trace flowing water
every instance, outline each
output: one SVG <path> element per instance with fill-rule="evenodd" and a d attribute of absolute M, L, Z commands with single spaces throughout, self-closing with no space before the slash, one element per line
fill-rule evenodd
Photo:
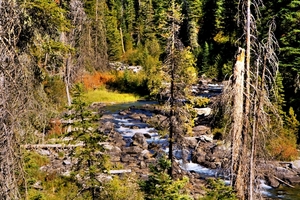
<path fill-rule="evenodd" d="M 125 115 L 118 115 L 119 111 L 127 109 L 130 107 L 134 109 L 135 112 L 141 112 L 151 117 L 152 113 L 148 111 L 139 109 L 142 106 L 146 104 L 157 104 L 153 101 L 137 101 L 128 103 L 116 104 L 109 105 L 105 107 L 106 113 L 112 114 L 114 118 L 113 121 L 115 125 L 115 130 L 122 134 L 125 140 L 128 140 L 130 143 L 130 139 L 136 132 L 143 133 L 151 134 L 151 138 L 147 139 L 148 143 L 154 142 L 159 143 L 164 145 L 163 148 L 167 153 L 168 151 L 167 138 L 160 138 L 158 133 L 155 129 L 150 127 L 145 123 L 141 123 L 141 121 L 132 119 Z M 300 200 L 300 185 L 297 185 L 293 188 L 286 186 L 282 185 L 278 188 L 273 188 L 267 185 L 262 181 L 261 186 L 261 193 L 269 199 L 273 199 L 280 200 L 278 199 L 289 200 Z M 183 164 L 181 163 L 181 168 L 188 171 L 193 171 L 199 173 L 203 178 L 208 177 L 214 177 L 219 176 L 218 171 L 211 169 L 206 168 L 198 164 L 194 163 L 187 163 Z M 133 129 L 129 127 L 136 126 L 140 129 Z M 179 152 L 174 152 L 175 156 Z M 225 182 L 229 184 L 226 180 Z M 181 162 L 179 159 L 178 162 Z"/>
<path fill-rule="evenodd" d="M 294 188 L 293 188 L 286 186 L 281 185 L 279 188 L 271 189 L 267 191 L 272 195 L 272 199 L 276 199 L 291 200 L 300 200 L 300 185 L 295 185 Z"/>

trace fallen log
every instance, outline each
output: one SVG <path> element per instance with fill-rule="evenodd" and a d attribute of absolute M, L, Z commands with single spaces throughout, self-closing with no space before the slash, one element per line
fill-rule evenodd
<path fill-rule="evenodd" d="M 73 148 L 81 146 L 84 146 L 84 144 L 72 144 L 74 145 L 68 144 L 25 144 L 27 145 L 22 145 L 20 146 L 26 149 L 33 149 L 44 148 L 42 149 L 51 148 Z"/>
<path fill-rule="evenodd" d="M 129 173 L 131 172 L 131 169 L 123 169 L 119 170 L 110 170 L 109 173 L 112 174 L 116 174 Z"/>
<path fill-rule="evenodd" d="M 288 187 L 295 188 L 293 187 L 295 186 L 291 185 L 285 181 L 284 181 L 281 179 L 273 175 L 274 178 L 280 182 L 288 186 Z"/>
<path fill-rule="evenodd" d="M 50 148 L 71 148 L 80 147 L 84 146 L 84 143 L 80 143 L 76 144 L 28 144 L 22 145 L 20 146 L 26 149 L 36 149 L 41 148 L 45 149 Z M 101 145 L 109 145 L 109 142 L 100 142 L 102 143 L 98 143 Z"/>

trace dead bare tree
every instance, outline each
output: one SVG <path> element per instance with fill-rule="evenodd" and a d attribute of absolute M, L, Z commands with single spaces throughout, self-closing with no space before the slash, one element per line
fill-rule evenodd
<path fill-rule="evenodd" d="M 24 94 L 19 89 L 19 85 L 24 80 L 22 68 L 18 60 L 17 53 L 17 48 L 16 48 L 20 31 L 19 12 L 18 6 L 14 0 L 8 0 L 4 1 L 0 1 L 0 14 L 1 12 L 0 21 L 0 195 L 2 199 L 20 199 L 20 194 L 18 188 L 18 182 L 20 177 L 16 174 L 21 174 L 22 168 L 20 164 L 20 157 L 18 145 L 17 146 L 16 123 L 15 118 L 17 118 L 16 114 L 22 109 L 24 97 Z"/>
<path fill-rule="evenodd" d="M 73 26 L 69 33 L 67 34 L 66 38 L 63 42 L 70 46 L 71 48 L 75 48 L 80 45 L 75 43 L 78 41 L 82 34 L 82 32 L 83 26 L 86 21 L 87 16 L 84 10 L 83 4 L 81 1 L 77 0 L 73 0 L 71 1 L 70 2 L 70 10 L 69 17 L 71 21 L 72 26 Z M 70 88 L 71 83 L 76 79 L 81 67 L 77 65 L 73 62 L 73 57 L 78 57 L 79 55 L 75 53 L 76 54 L 72 55 L 72 52 L 68 52 L 68 53 L 65 60 L 64 80 L 65 84 L 67 97 L 68 101 L 68 106 L 71 106 L 71 98 L 69 90 Z"/>
<path fill-rule="evenodd" d="M 239 199 L 256 199 L 260 198 L 259 189 L 257 167 L 257 158 L 259 158 L 258 148 L 264 140 L 264 133 L 271 133 L 269 123 L 273 120 L 281 121 L 278 113 L 270 98 L 276 84 L 275 79 L 278 69 L 278 60 L 276 54 L 278 47 L 277 41 L 273 33 L 276 25 L 273 20 L 269 25 L 269 30 L 265 39 L 259 41 L 257 32 L 256 23 L 260 15 L 259 8 L 262 4 L 262 0 L 246 0 L 240 2 L 241 14 L 244 24 L 246 53 L 245 58 L 245 69 L 244 66 L 244 50 L 239 50 L 240 54 L 237 57 L 237 61 L 234 70 L 232 90 L 234 94 L 229 96 L 233 98 L 232 112 L 231 145 L 231 180 L 232 185 L 236 191 Z M 271 121 L 271 115 L 274 116 Z"/>

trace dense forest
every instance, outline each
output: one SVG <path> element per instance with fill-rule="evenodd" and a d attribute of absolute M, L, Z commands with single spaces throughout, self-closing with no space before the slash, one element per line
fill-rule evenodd
<path fill-rule="evenodd" d="M 98 88 L 97 82 L 105 81 L 110 88 L 120 92 L 133 93 L 149 99 L 155 99 L 166 82 L 171 82 L 171 105 L 170 118 L 176 117 L 176 113 L 184 113 L 176 109 L 174 102 L 186 95 L 184 89 L 195 83 L 202 77 L 218 82 L 231 80 L 239 48 L 249 50 L 248 59 L 253 69 L 248 76 L 253 78 L 251 85 L 258 86 L 246 95 L 253 103 L 252 109 L 263 110 L 248 121 L 250 127 L 256 127 L 259 132 L 267 132 L 273 129 L 277 136 L 266 136 L 267 145 L 260 144 L 256 148 L 267 146 L 273 159 L 290 160 L 297 158 L 297 142 L 300 116 L 299 60 L 300 46 L 299 15 L 300 1 L 290 0 L 249 1 L 219 0 L 32 0 L 0 0 L 0 116 L 0 128 L 1 132 L 0 147 L 0 195 L 5 199 L 45 199 L 40 193 L 26 190 L 32 181 L 29 170 L 24 170 L 24 161 L 33 155 L 25 155 L 19 145 L 42 143 L 50 120 L 64 112 L 68 113 L 69 119 L 74 119 L 70 111 L 66 111 L 65 106 L 78 111 L 78 116 L 92 118 L 91 114 L 80 111 L 86 104 L 80 100 L 82 89 L 76 84 L 84 82 L 85 90 Z M 163 183 L 170 186 L 165 190 L 177 195 L 167 199 L 190 199 L 184 194 L 180 194 L 184 180 Z M 124 65 L 129 66 L 142 66 L 138 78 L 134 79 L 126 73 L 118 75 L 115 69 Z M 65 199 L 106 199 L 96 195 L 95 183 L 91 181 L 92 188 L 87 195 L 75 192 Z M 153 182 L 162 180 L 168 161 L 162 160 L 153 177 Z M 92 154 L 92 149 L 101 148 L 89 141 L 104 141 L 104 138 L 93 135 L 84 139 Z M 119 179 L 107 188 L 107 199 L 112 198 L 114 187 L 123 187 Z M 94 173 L 105 171 L 102 163 L 94 165 L 85 156 L 82 160 L 93 166 Z M 57 182 L 78 191 L 85 189 L 77 185 L 71 185 L 72 179 L 68 181 L 61 179 Z M 219 122 L 214 125 L 216 129 L 224 129 L 226 116 L 223 112 L 218 117 Z M 155 191 L 145 191 L 147 187 L 151 189 L 151 182 L 144 182 L 141 187 L 151 200 Z M 88 124 L 79 124 L 81 133 L 77 133 L 79 139 L 87 130 L 81 127 L 93 126 L 88 122 L 84 122 Z M 131 188 L 138 186 L 127 180 L 121 182 Z M 247 37 L 246 23 L 250 23 L 251 37 Z M 254 71 L 259 64 L 270 67 L 259 71 Z M 136 192 L 134 198 L 141 199 L 141 194 Z M 176 133 L 170 130 L 170 137 L 176 137 Z M 87 173 L 92 181 L 94 176 L 83 171 L 77 173 Z M 252 200 L 247 194 L 238 194 Z M 247 11 L 247 2 L 252 4 Z M 176 89 L 174 82 L 182 89 Z M 257 123 L 261 118 L 267 121 Z M 246 41 L 251 42 L 251 46 L 247 46 Z M 267 96 L 268 102 L 262 101 Z M 225 189 L 232 193 L 231 188 Z M 255 130 L 245 130 L 250 133 Z M 94 83 L 90 79 L 97 79 Z"/>

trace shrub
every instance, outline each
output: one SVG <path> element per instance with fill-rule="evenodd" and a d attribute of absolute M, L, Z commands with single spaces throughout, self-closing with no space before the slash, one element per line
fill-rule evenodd
<path fill-rule="evenodd" d="M 60 76 L 47 76 L 44 81 L 43 84 L 44 86 L 44 90 L 48 97 L 51 103 L 56 104 L 60 107 L 64 106 L 66 102 L 67 98 L 66 99 L 65 85 Z"/>
<path fill-rule="evenodd" d="M 149 167 L 152 173 L 146 181 L 142 181 L 140 184 L 141 189 L 145 194 L 145 199 L 148 200 L 158 200 L 162 199 L 167 200 L 172 200 L 176 199 L 181 200 L 191 200 L 192 198 L 188 195 L 186 190 L 185 187 L 188 183 L 188 179 L 189 178 L 185 177 L 181 180 L 172 180 L 172 179 L 167 172 L 168 170 L 171 166 L 171 161 L 161 157 L 158 162 L 157 165 Z"/>
<path fill-rule="evenodd" d="M 119 200 L 143 200 L 144 198 L 143 194 L 140 189 L 137 183 L 135 182 L 136 178 L 134 177 L 123 175 L 125 176 L 120 177 L 116 176 L 110 181 L 103 186 L 104 188 L 103 192 L 100 195 L 100 199 Z"/>
<path fill-rule="evenodd" d="M 51 121 L 50 122 L 48 127 L 49 131 L 48 129 L 47 133 L 52 136 L 56 136 L 60 135 L 64 133 L 64 128 L 63 128 L 61 120 L 57 118 L 53 118 L 49 120 Z"/>
<path fill-rule="evenodd" d="M 220 179 L 209 178 L 208 180 L 207 178 L 207 183 L 205 187 L 206 193 L 207 194 L 203 197 L 199 199 L 201 200 L 238 200 L 238 197 L 237 199 L 236 195 L 231 186 L 226 186 L 224 181 Z"/>
<path fill-rule="evenodd" d="M 129 70 L 126 70 L 121 72 L 119 71 L 115 72 L 114 76 L 115 78 L 111 80 L 108 84 L 109 88 L 113 90 L 117 90 L 121 92 L 128 93 L 133 93 L 142 96 L 148 95 L 150 93 L 147 86 L 147 82 L 144 74 L 140 73 L 135 73 Z"/>
<path fill-rule="evenodd" d="M 191 103 L 193 106 L 194 107 L 199 108 L 203 108 L 207 106 L 209 104 L 210 100 L 209 98 L 203 97 L 195 97 L 191 99 Z"/>
<path fill-rule="evenodd" d="M 89 90 L 94 89 L 96 89 L 104 85 L 108 82 L 111 82 L 113 79 L 114 78 L 113 75 L 105 73 L 96 72 L 92 74 L 87 74 L 83 75 L 82 80 L 79 81 L 83 83 L 85 89 Z"/>
<path fill-rule="evenodd" d="M 288 115 L 284 116 L 285 122 L 284 126 L 278 128 L 278 131 L 273 131 L 277 134 L 273 134 L 270 138 L 267 146 L 269 151 L 270 155 L 276 159 L 281 160 L 293 160 L 297 158 L 298 157 L 297 144 L 297 138 L 296 134 L 298 133 L 299 122 L 296 118 L 294 111 L 291 107 Z"/>

